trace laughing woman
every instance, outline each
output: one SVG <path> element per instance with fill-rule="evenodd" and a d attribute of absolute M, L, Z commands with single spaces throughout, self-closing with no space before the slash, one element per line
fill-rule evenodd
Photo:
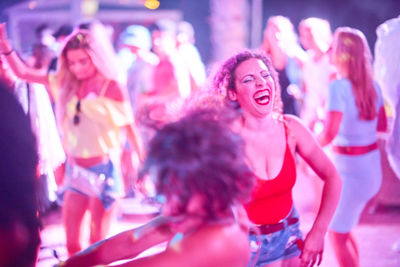
<path fill-rule="evenodd" d="M 110 156 L 112 151 L 120 148 L 119 131 L 124 129 L 140 155 L 141 145 L 134 124 L 130 107 L 124 96 L 124 91 L 117 81 L 118 74 L 113 67 L 112 60 L 102 45 L 106 40 L 101 40 L 90 31 L 81 30 L 73 33 L 68 37 L 60 55 L 58 68 L 55 74 L 49 74 L 29 67 L 24 64 L 13 49 L 7 38 L 4 22 L 0 27 L 0 52 L 16 75 L 25 81 L 46 84 L 55 101 L 57 119 L 62 137 L 63 144 L 67 157 L 64 200 L 63 205 L 63 219 L 66 235 L 67 249 L 70 256 L 82 249 L 80 241 L 81 226 L 85 212 L 89 210 L 91 214 L 90 235 L 90 244 L 105 238 L 109 226 L 113 209 L 115 205 L 116 193 L 120 190 L 121 182 Z"/>
<path fill-rule="evenodd" d="M 281 111 L 280 89 L 276 72 L 273 68 L 269 59 L 262 54 L 246 51 L 229 58 L 224 64 L 214 78 L 214 86 L 218 92 L 223 93 L 228 104 L 236 108 L 240 114 L 232 127 L 244 138 L 246 155 L 257 183 L 252 195 L 252 199 L 246 206 L 247 213 L 251 222 L 255 224 L 258 234 L 250 234 L 251 243 L 262 242 L 260 251 L 253 251 L 253 260 L 258 256 L 256 266 L 287 266 L 291 264 L 298 265 L 300 256 L 302 266 L 311 266 L 321 262 L 324 245 L 324 238 L 339 198 L 341 185 L 339 176 L 334 166 L 311 133 L 298 118 L 292 115 L 283 115 Z M 292 189 L 295 183 L 296 175 L 295 154 L 297 153 L 303 158 L 324 182 L 321 206 L 313 224 L 303 243 L 299 227 L 299 219 L 292 198 Z"/>

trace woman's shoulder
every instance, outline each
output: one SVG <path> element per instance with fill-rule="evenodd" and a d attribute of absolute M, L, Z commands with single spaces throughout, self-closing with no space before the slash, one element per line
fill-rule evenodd
<path fill-rule="evenodd" d="M 123 101 L 125 98 L 123 90 L 123 88 L 119 82 L 112 80 L 106 80 L 105 82 L 105 86 L 107 86 L 105 89 L 104 96 L 113 100 L 118 101 Z"/>
<path fill-rule="evenodd" d="M 195 253 L 198 256 L 192 256 L 194 261 L 196 257 L 196 263 L 204 262 L 203 263 L 198 266 L 223 266 L 223 263 L 232 263 L 228 266 L 245 266 L 249 259 L 250 251 L 247 234 L 239 224 L 234 223 L 232 224 L 216 224 L 207 225 L 187 237 L 182 243 L 182 247 L 185 252 L 189 254 Z M 204 248 L 207 248 L 207 254 L 204 254 Z M 237 264 L 240 262 L 244 264 Z"/>
<path fill-rule="evenodd" d="M 296 115 L 288 114 L 283 114 L 283 122 L 285 126 L 286 127 L 290 130 L 293 130 L 300 127 L 302 128 L 306 127 L 302 120 L 297 116 Z"/>

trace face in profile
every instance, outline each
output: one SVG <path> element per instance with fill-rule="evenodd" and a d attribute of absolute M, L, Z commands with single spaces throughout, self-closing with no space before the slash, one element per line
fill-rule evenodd
<path fill-rule="evenodd" d="M 95 75 L 96 71 L 96 69 L 91 59 L 85 50 L 81 49 L 71 49 L 67 51 L 66 56 L 68 67 L 71 72 L 78 80 L 82 80 L 87 79 Z"/>
<path fill-rule="evenodd" d="M 230 98 L 237 101 L 244 112 L 250 113 L 257 117 L 261 117 L 271 112 L 273 108 L 273 101 L 275 94 L 275 87 L 273 79 L 269 70 L 262 60 L 254 58 L 251 58 L 239 64 L 235 71 L 235 84 L 236 92 L 230 92 Z"/>

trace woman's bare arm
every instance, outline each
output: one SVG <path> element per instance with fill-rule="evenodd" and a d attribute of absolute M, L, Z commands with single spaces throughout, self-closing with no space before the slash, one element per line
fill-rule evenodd
<path fill-rule="evenodd" d="M 342 120 L 343 115 L 342 112 L 336 111 L 328 111 L 327 114 L 324 124 L 324 128 L 317 138 L 320 145 L 324 146 L 332 142 L 332 141 L 338 133 L 339 132 L 340 124 Z"/>
<path fill-rule="evenodd" d="M 78 267 L 93 266 L 103 264 L 108 264 L 120 260 L 134 258 L 142 252 L 155 245 L 159 244 L 168 240 L 172 235 L 168 227 L 168 218 L 162 216 L 161 215 L 140 227 L 130 230 L 121 233 L 102 241 L 98 242 L 87 249 L 72 256 L 64 263 L 63 267 Z"/>
<path fill-rule="evenodd" d="M 306 238 L 301 258 L 303 263 L 311 260 L 320 261 L 323 249 L 324 238 L 340 197 L 341 187 L 341 179 L 335 167 L 315 138 L 309 129 L 297 118 L 293 116 L 286 116 L 291 133 L 295 136 L 296 142 L 296 150 L 300 155 L 323 181 L 324 181 L 321 204 L 318 213 L 311 229 Z M 318 258 L 314 258 L 316 254 L 320 254 Z"/>
<path fill-rule="evenodd" d="M 6 60 L 8 64 L 14 73 L 17 77 L 26 81 L 29 82 L 39 83 L 47 85 L 48 83 L 48 75 L 46 71 L 33 68 L 29 67 L 24 63 L 13 49 L 7 37 L 6 28 L 5 29 L 6 24 L 1 22 L 0 27 L 0 52 Z"/>

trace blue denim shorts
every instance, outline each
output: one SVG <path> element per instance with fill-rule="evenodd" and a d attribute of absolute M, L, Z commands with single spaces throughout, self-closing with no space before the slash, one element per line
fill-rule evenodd
<path fill-rule="evenodd" d="M 122 179 L 118 172 L 111 161 L 106 162 L 108 163 L 103 163 L 99 164 L 86 168 L 87 170 L 92 172 L 98 175 L 103 175 L 106 177 L 106 181 L 101 187 L 101 189 L 97 196 L 102 203 L 105 209 L 108 209 L 113 204 L 115 200 L 117 195 L 122 192 Z M 90 196 L 78 187 L 69 185 L 68 182 L 69 177 L 71 174 L 74 167 L 67 162 L 66 167 L 66 177 L 67 183 L 65 189 L 69 190 L 85 195 Z"/>
<path fill-rule="evenodd" d="M 263 235 L 258 235 L 250 234 L 249 236 L 251 251 L 251 260 L 248 266 L 263 266 L 271 263 L 277 261 L 289 259 L 300 255 L 301 251 L 298 246 L 298 242 L 302 242 L 302 234 L 299 228 L 299 222 L 295 223 L 295 224 L 287 226 L 283 229 L 279 231 L 269 234 Z M 298 216 L 294 209 L 292 216 L 297 217 Z M 254 264 L 254 260 L 257 262 Z"/>

